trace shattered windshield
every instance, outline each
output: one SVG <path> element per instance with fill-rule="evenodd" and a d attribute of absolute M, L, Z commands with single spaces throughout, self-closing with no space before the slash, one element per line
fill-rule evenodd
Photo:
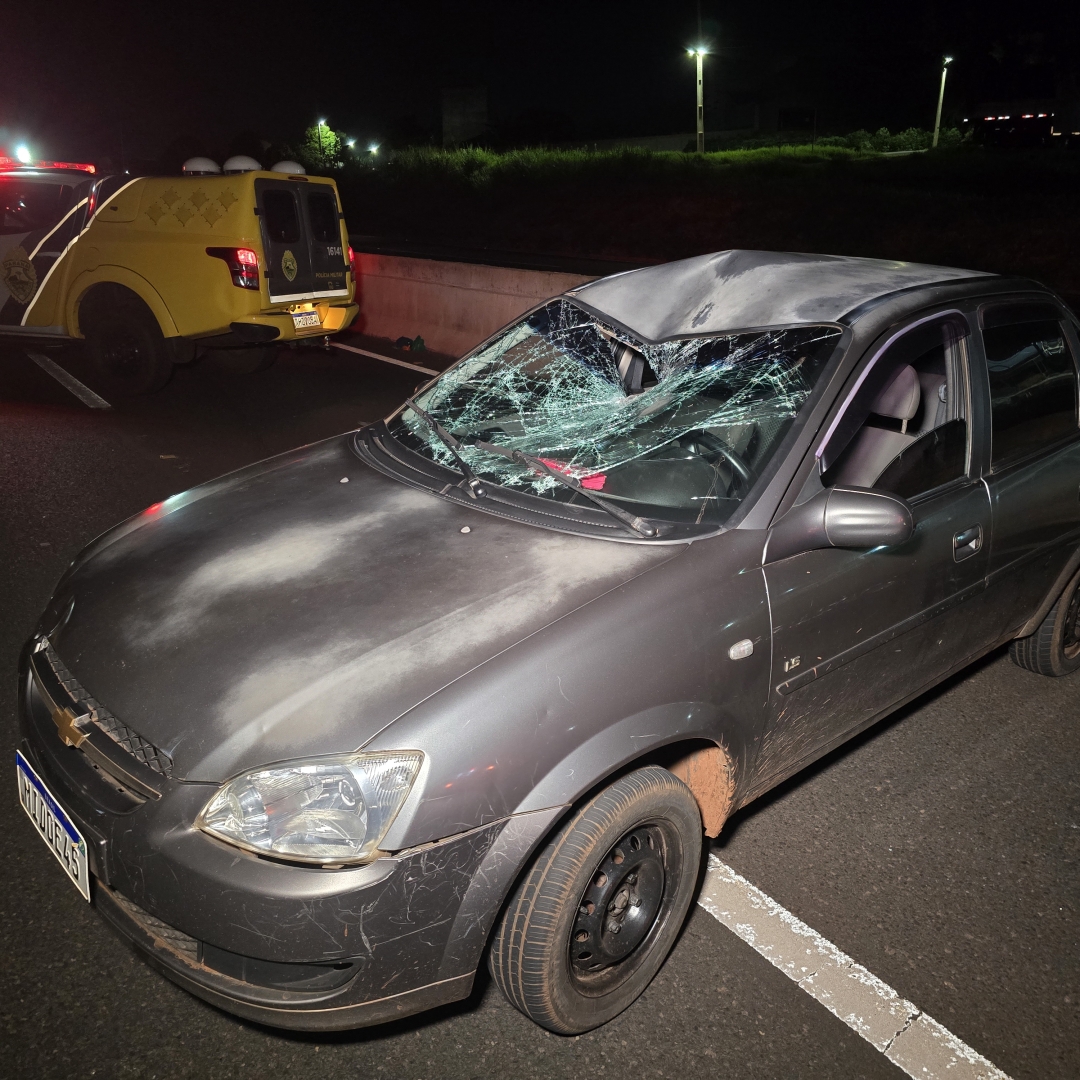
<path fill-rule="evenodd" d="M 528 463 L 472 445 L 479 441 L 531 455 L 609 501 L 642 516 L 692 523 L 723 523 L 750 490 L 814 386 L 841 333 L 836 327 L 817 326 L 675 340 L 656 344 L 642 343 L 565 299 L 552 300 L 447 372 L 415 401 L 462 444 L 457 452 L 486 481 L 558 501 L 588 504 L 579 494 Z M 391 433 L 408 447 L 454 470 L 452 453 L 417 414 L 407 407 L 390 422 Z"/>

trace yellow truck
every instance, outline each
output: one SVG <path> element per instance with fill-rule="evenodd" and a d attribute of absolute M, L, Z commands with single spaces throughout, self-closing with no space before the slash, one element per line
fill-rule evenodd
<path fill-rule="evenodd" d="M 0 158 L 0 342 L 83 339 L 99 378 L 114 392 L 145 393 L 163 386 L 175 364 L 190 361 L 205 350 L 221 350 L 235 368 L 253 370 L 270 362 L 279 346 L 344 330 L 357 315 L 351 253 L 336 186 L 332 179 L 305 175 L 289 162 L 264 172 L 254 161 L 228 162 L 223 173 L 210 161 L 189 162 L 181 176 L 143 177 L 98 174 L 91 165 L 49 162 L 26 166 Z"/>

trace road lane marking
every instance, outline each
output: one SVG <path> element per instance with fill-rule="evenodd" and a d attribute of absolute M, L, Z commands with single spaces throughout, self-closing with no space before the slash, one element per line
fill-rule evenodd
<path fill-rule="evenodd" d="M 441 372 L 370 351 L 331 340 L 330 344 L 337 348 L 412 370 L 433 376 L 441 374 Z"/>
<path fill-rule="evenodd" d="M 716 857 L 711 855 L 698 904 L 915 1080 L 1010 1080 L 1007 1075 L 941 1025 Z"/>
<path fill-rule="evenodd" d="M 41 368 L 53 377 L 90 408 L 101 409 L 111 409 L 110 404 L 45 355 L 29 351 L 27 355 Z"/>

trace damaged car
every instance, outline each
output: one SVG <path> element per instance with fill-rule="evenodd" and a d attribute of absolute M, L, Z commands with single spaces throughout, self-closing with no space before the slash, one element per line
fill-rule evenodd
<path fill-rule="evenodd" d="M 1051 677 L 1080 667 L 1080 449 L 1077 320 L 1054 294 L 1033 281 L 913 263 L 731 250 L 600 279 L 537 306 L 425 386 L 383 422 L 272 458 L 158 503 L 92 542 L 67 569 L 22 656 L 18 797 L 80 893 L 163 974 L 208 1002 L 249 1019 L 291 1029 L 334 1030 L 379 1023 L 467 997 L 482 963 L 513 1005 L 553 1033 L 582 1033 L 633 1004 L 666 959 L 694 898 L 706 845 L 736 810 L 987 652 L 1008 643 L 1015 662 Z"/>

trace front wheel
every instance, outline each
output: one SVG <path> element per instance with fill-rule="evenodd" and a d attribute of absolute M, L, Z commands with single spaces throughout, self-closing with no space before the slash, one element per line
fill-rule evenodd
<path fill-rule="evenodd" d="M 701 861 L 702 827 L 699 809 L 689 789 L 669 771 L 651 765 L 620 778 L 578 811 L 543 849 L 515 891 L 493 937 L 488 963 L 494 979 L 511 1003 L 544 1028 L 560 1034 L 576 1034 L 597 1027 L 621 1013 L 643 992 L 670 952 L 693 897 Z"/>

